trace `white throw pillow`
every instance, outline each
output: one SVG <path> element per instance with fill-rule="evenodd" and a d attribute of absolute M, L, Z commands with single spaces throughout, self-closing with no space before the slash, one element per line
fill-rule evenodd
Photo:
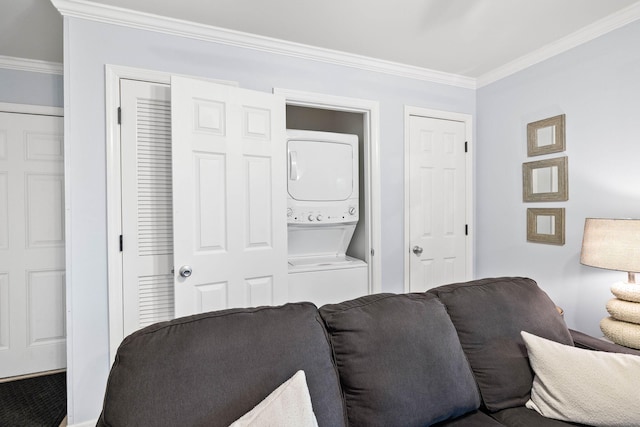
<path fill-rule="evenodd" d="M 249 412 L 233 423 L 230 427 L 318 427 L 317 421 L 314 414 L 304 372 L 300 370 L 295 373 L 293 377 L 288 380 L 276 389 L 261 402 Z"/>
<path fill-rule="evenodd" d="M 522 331 L 521 333 L 527 348 L 531 366 L 535 374 L 530 399 L 525 406 L 536 411 L 545 417 L 596 426 L 611 427 L 623 426 L 630 427 L 640 427 L 640 356 L 585 350 L 557 343 Z"/>

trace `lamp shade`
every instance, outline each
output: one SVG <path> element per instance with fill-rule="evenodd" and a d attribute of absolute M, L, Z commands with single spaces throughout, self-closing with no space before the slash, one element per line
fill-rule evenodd
<path fill-rule="evenodd" d="M 640 219 L 610 219 L 586 218 L 581 255 L 581 263 L 585 265 L 607 269 L 631 272 L 640 272 Z"/>

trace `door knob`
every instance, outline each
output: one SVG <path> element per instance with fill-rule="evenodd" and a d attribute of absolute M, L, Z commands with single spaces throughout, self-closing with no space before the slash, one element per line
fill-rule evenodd
<path fill-rule="evenodd" d="M 190 277 L 192 273 L 192 269 L 190 266 L 186 265 L 185 265 L 181 267 L 179 271 L 180 276 L 186 278 Z"/>
<path fill-rule="evenodd" d="M 423 248 L 417 245 L 413 247 L 412 251 L 416 256 L 420 256 L 422 254 L 423 250 Z"/>

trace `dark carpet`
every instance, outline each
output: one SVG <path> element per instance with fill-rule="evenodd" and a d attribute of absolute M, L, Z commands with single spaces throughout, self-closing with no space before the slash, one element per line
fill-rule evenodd
<path fill-rule="evenodd" d="M 66 374 L 65 372 L 2 383 L 0 383 L 0 427 L 58 427 L 66 415 Z"/>

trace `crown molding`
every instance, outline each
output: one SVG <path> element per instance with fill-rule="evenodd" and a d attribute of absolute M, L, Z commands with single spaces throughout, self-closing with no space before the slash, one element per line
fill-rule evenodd
<path fill-rule="evenodd" d="M 283 55 L 298 58 L 316 61 L 447 85 L 471 89 L 483 87 L 594 39 L 630 23 L 640 19 L 640 1 L 556 41 L 475 78 L 389 61 L 328 49 L 237 31 L 102 4 L 86 0 L 51 0 L 55 7 L 65 16 L 156 32 Z M 0 67 L 21 69 L 29 71 L 62 73 L 60 64 L 29 60 L 30 63 L 39 63 L 43 66 L 39 68 L 34 64 L 31 69 L 6 66 L 0 55 Z"/>
<path fill-rule="evenodd" d="M 63 16 L 78 18 L 167 34 L 279 54 L 302 59 L 312 60 L 364 70 L 377 72 L 442 84 L 472 89 L 476 89 L 476 79 L 465 76 L 447 73 L 389 61 L 296 43 L 182 20 L 145 13 L 128 9 L 101 4 L 85 0 L 50 0 Z"/>
<path fill-rule="evenodd" d="M 63 67 L 61 63 L 52 62 L 7 56 L 0 55 L 0 68 L 17 70 L 22 71 L 62 75 L 63 73 Z"/>
<path fill-rule="evenodd" d="M 479 88 L 490 84 L 571 49 L 633 22 L 640 19 L 640 1 L 630 6 L 593 23 L 569 35 L 543 47 L 482 75 L 477 80 L 477 87 Z"/>

